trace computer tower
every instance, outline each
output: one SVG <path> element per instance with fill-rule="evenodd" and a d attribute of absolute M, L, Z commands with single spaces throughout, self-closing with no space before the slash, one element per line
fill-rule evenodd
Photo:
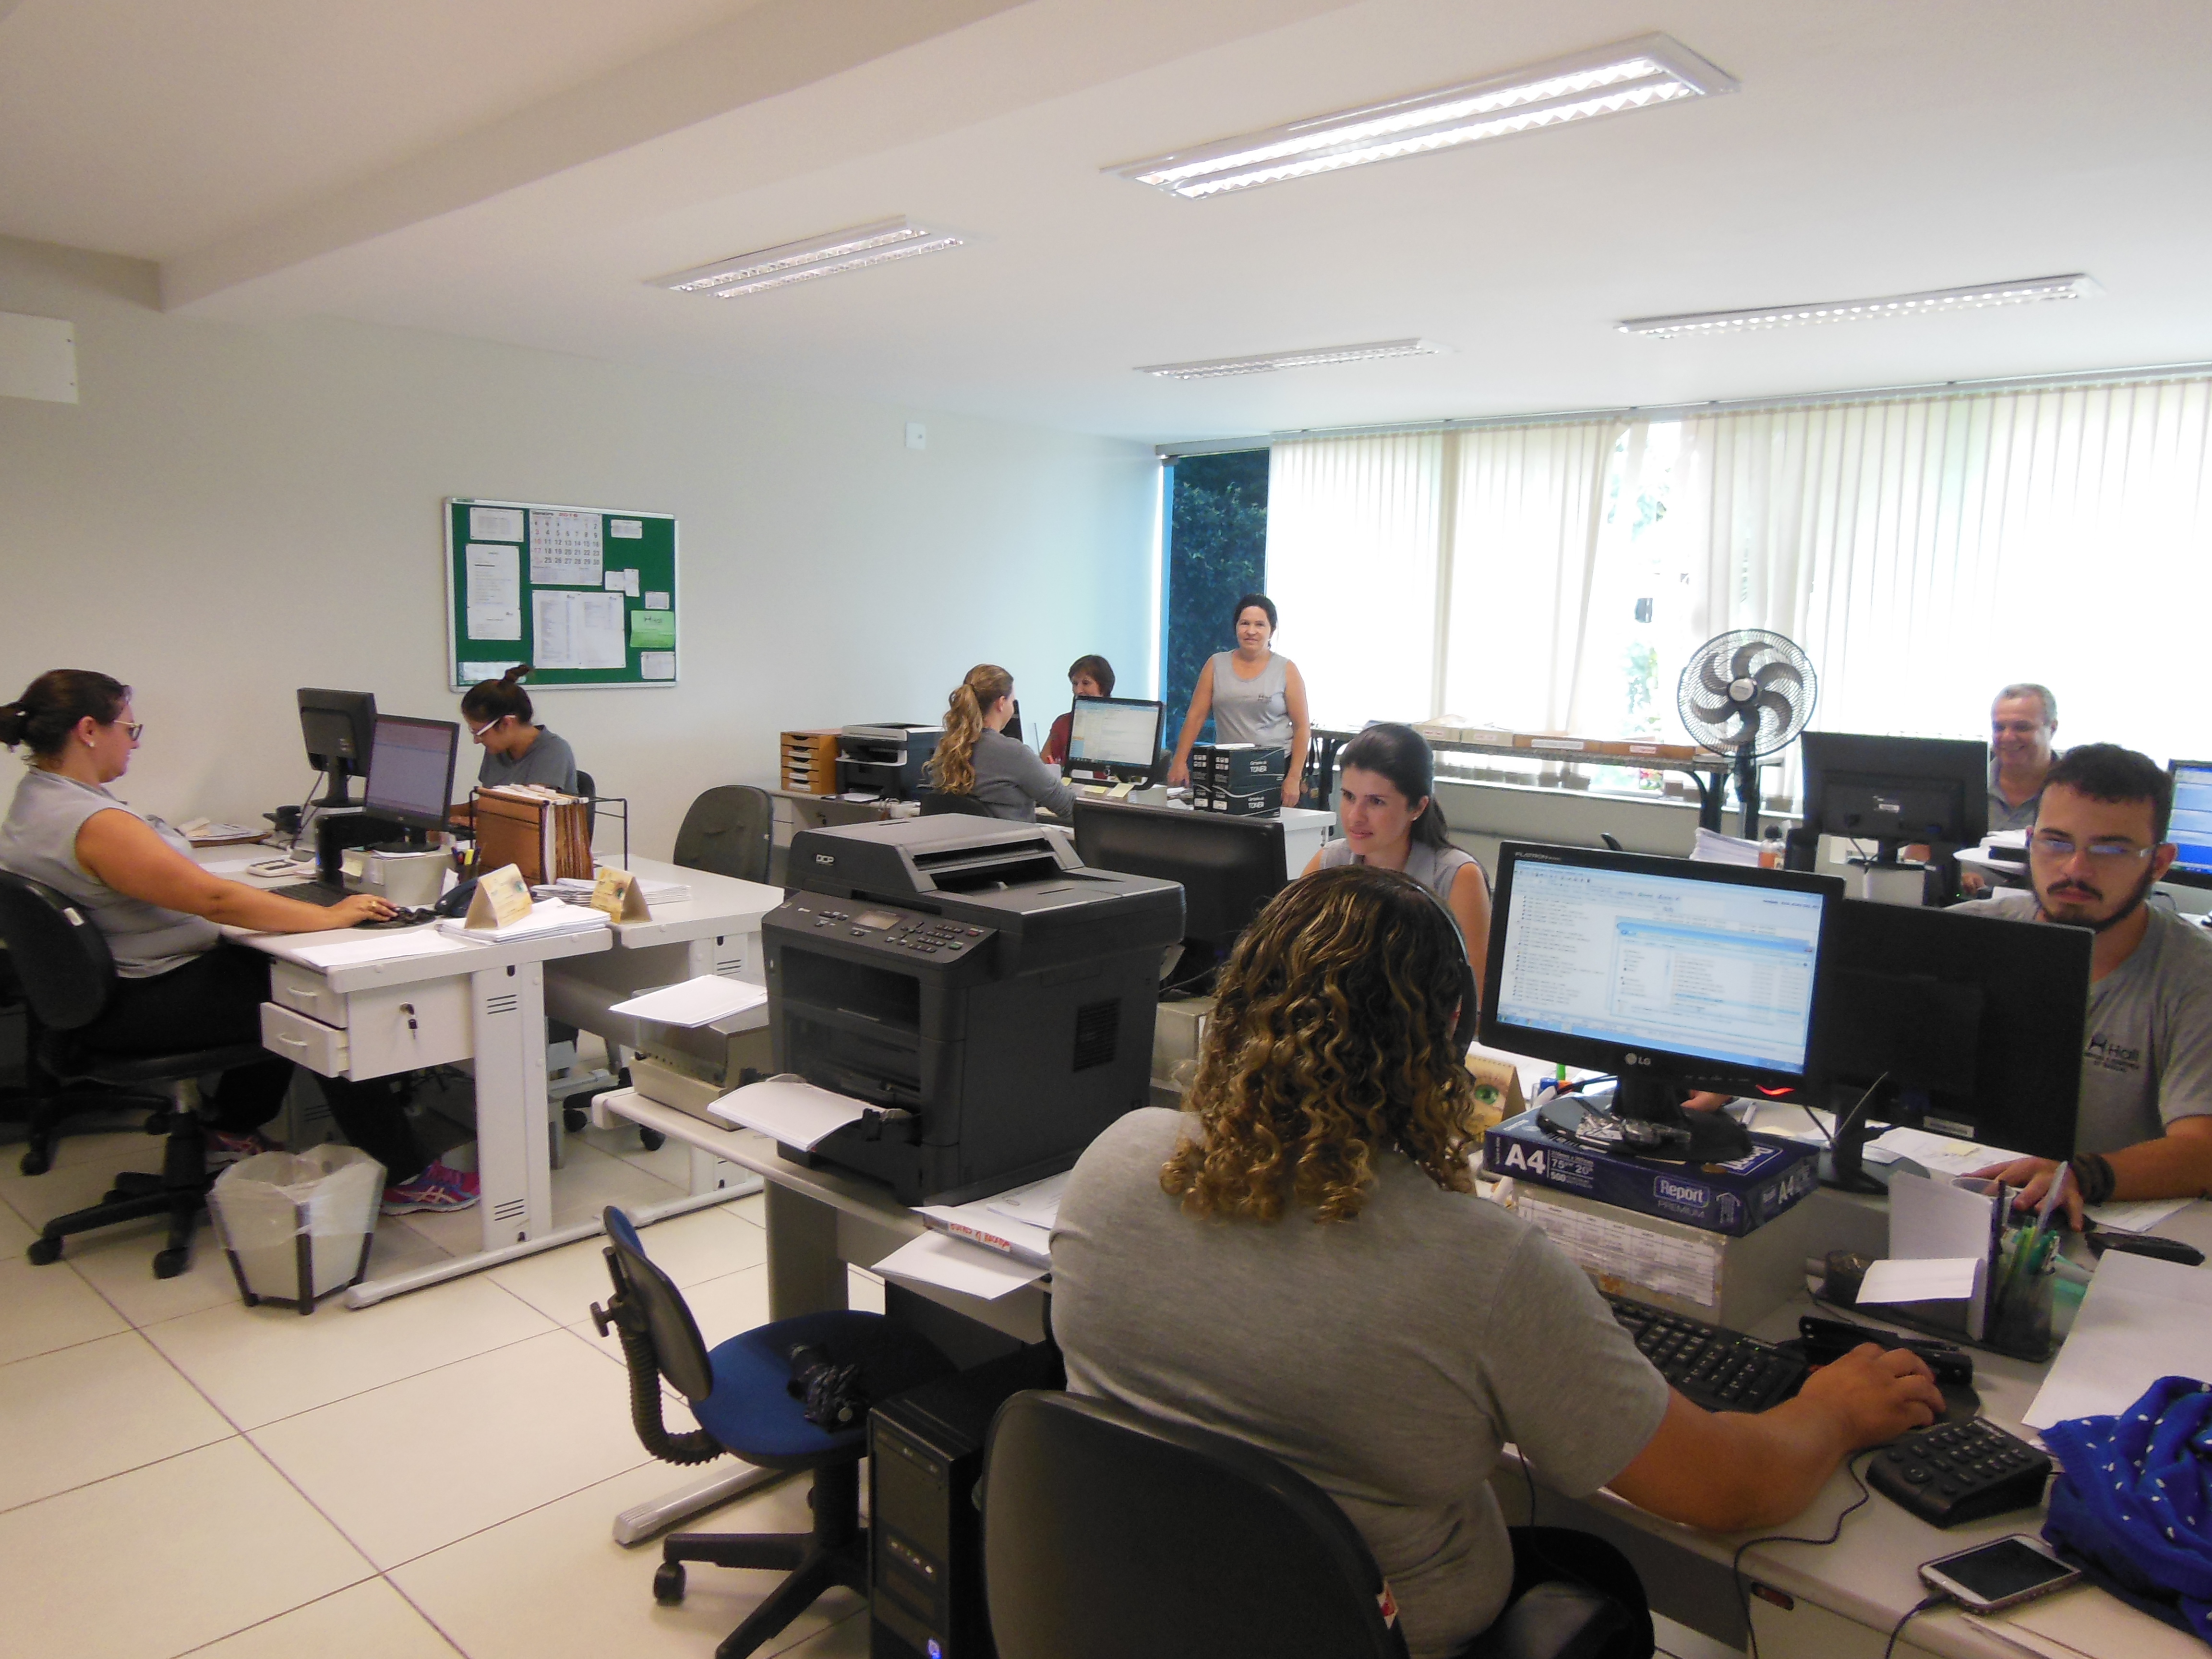
<path fill-rule="evenodd" d="M 1058 1351 L 1048 1341 L 912 1390 L 874 1408 L 870 1417 L 871 1659 L 995 1659 L 983 1592 L 980 1486 L 988 1428 L 1000 1406 L 1013 1394 L 1029 1389 L 1065 1387 L 1065 1370 Z"/>

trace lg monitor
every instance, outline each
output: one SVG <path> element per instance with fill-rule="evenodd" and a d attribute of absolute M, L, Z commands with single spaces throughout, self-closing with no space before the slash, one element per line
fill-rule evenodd
<path fill-rule="evenodd" d="M 1510 1051 L 1616 1075 L 1615 1116 L 1666 1132 L 1664 1150 L 1632 1136 L 1625 1145 L 1703 1163 L 1748 1156 L 1753 1143 L 1724 1113 L 1685 1113 L 1679 1102 L 1689 1090 L 1798 1089 L 1811 1071 L 1824 945 L 1844 886 L 1837 878 L 1601 850 L 1505 842 L 1500 849 L 1480 1019 L 1480 1041 Z"/>
<path fill-rule="evenodd" d="M 296 694 L 302 733 L 309 764 L 325 775 L 326 786 L 323 806 L 347 805 L 349 779 L 365 775 L 373 743 L 377 714 L 373 693 L 302 688 Z"/>
<path fill-rule="evenodd" d="M 1075 804 L 1073 831 L 1078 855 L 1087 866 L 1176 882 L 1184 889 L 1186 955 L 1197 954 L 1199 972 L 1210 972 L 1266 903 L 1287 884 L 1286 850 L 1280 819 L 1212 815 L 1178 807 L 1149 805 L 1079 798 Z"/>
<path fill-rule="evenodd" d="M 2176 761 L 2169 763 L 2173 793 L 2167 839 L 2177 846 L 2178 855 L 2163 880 L 2196 887 L 2212 887 L 2212 761 Z"/>
<path fill-rule="evenodd" d="M 410 830 L 410 845 L 427 844 L 427 832 L 446 828 L 460 727 L 455 722 L 380 714 L 376 720 L 363 806 L 370 815 L 394 821 Z"/>
<path fill-rule="evenodd" d="M 1832 1183 L 1858 1190 L 1881 1189 L 1862 1170 L 1861 1149 L 1869 1123 L 1902 1123 L 2016 1152 L 2063 1161 L 2073 1156 L 2094 934 L 2081 927 L 1980 915 L 1971 910 L 1917 908 L 1845 899 L 1837 908 L 1823 963 L 1823 1018 L 1809 1103 L 1837 1113 Z"/>
<path fill-rule="evenodd" d="M 1065 772 L 1069 777 L 1089 782 L 1149 779 L 1158 764 L 1164 707 L 1160 702 L 1109 697 L 1077 697 L 1073 702 Z"/>
<path fill-rule="evenodd" d="M 1808 732 L 1803 735 L 1804 825 L 1809 830 L 1875 846 L 1875 863 L 1894 866 L 1900 848 L 1917 842 L 1952 848 L 1978 845 L 1987 835 L 1988 750 L 1984 741 Z"/>

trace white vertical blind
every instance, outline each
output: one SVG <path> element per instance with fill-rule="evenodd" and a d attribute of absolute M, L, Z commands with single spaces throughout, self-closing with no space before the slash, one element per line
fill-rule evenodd
<path fill-rule="evenodd" d="M 1284 442 L 1271 449 L 1266 564 L 1267 589 L 1281 616 L 1277 647 L 1299 665 L 1316 725 L 1356 727 L 1371 720 L 1421 720 L 1432 714 L 1437 586 L 1443 488 L 1444 434 L 1431 432 Z"/>

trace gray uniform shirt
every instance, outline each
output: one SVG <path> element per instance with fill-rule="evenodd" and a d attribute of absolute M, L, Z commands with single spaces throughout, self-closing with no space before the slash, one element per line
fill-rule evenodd
<path fill-rule="evenodd" d="M 2040 799 L 2040 792 L 2016 807 L 2005 799 L 1999 787 L 1997 766 L 1994 760 L 1990 764 L 1987 793 L 1987 828 L 1990 832 L 2032 830 L 2035 823 Z"/>
<path fill-rule="evenodd" d="M 1193 1218 L 1159 1188 L 1160 1168 L 1195 1117 L 1147 1108 L 1121 1116 L 1083 1153 L 1061 1201 L 1053 1242 L 1054 1321 L 1073 1392 L 1112 1399 L 1158 1417 L 1229 1433 L 1290 1464 L 1328 1491 L 1364 1534 L 1396 1596 L 1413 1659 L 1453 1655 L 1494 1620 L 1511 1586 L 1511 1549 L 1488 1480 L 1504 1441 L 1514 1442 L 1555 1490 L 1584 1496 L 1614 1478 L 1649 1443 L 1666 1410 L 1669 1392 L 1581 1273 L 1542 1233 L 1486 1200 L 1441 1189 L 1402 1155 L 1382 1156 L 1376 1182 L 1355 1220 L 1322 1224 L 1297 1209 L 1275 1224 Z"/>
<path fill-rule="evenodd" d="M 2151 908 L 2148 930 L 2132 956 L 2090 988 L 2075 1151 L 2104 1153 L 2162 1136 L 2165 1125 L 2183 1117 L 2212 1114 L 2212 938 L 2192 923 Z M 2017 920 L 2033 920 L 2039 912 L 2033 892 L 2006 892 L 1958 907 L 1964 911 Z"/>
<path fill-rule="evenodd" d="M 1212 709 L 1218 742 L 1288 747 L 1295 729 L 1287 708 L 1287 659 L 1271 652 L 1259 675 L 1249 680 L 1239 678 L 1232 665 L 1234 653 L 1224 652 L 1212 656 Z"/>
<path fill-rule="evenodd" d="M 87 913 L 106 939 L 120 978 L 149 978 L 184 965 L 219 943 L 221 933 L 213 921 L 128 896 L 94 876 L 77 859 L 76 840 L 83 823 L 102 811 L 119 810 L 149 824 L 166 844 L 189 857 L 190 842 L 161 819 L 138 812 L 102 788 L 40 769 L 32 769 L 20 781 L 6 821 L 0 823 L 0 866 L 58 890 Z"/>
<path fill-rule="evenodd" d="M 1404 872 L 1432 890 L 1449 908 L 1453 884 L 1461 870 L 1474 865 L 1482 875 L 1486 891 L 1488 886 L 1486 873 L 1481 872 L 1478 860 L 1456 846 L 1432 847 L 1415 840 L 1410 843 Z M 1326 844 L 1321 853 L 1321 868 L 1336 868 L 1360 862 L 1348 840 L 1340 837 Z"/>
<path fill-rule="evenodd" d="M 970 794 L 994 817 L 1018 821 L 1032 821 L 1040 805 L 1063 817 L 1072 817 L 1073 796 L 1060 775 L 1023 743 L 987 727 L 980 732 L 970 757 L 975 778 Z"/>
<path fill-rule="evenodd" d="M 577 769 L 573 750 L 566 740 L 540 726 L 538 737 L 527 752 L 514 758 L 485 750 L 480 764 L 478 783 L 485 787 L 501 784 L 538 785 L 571 793 L 577 789 Z"/>

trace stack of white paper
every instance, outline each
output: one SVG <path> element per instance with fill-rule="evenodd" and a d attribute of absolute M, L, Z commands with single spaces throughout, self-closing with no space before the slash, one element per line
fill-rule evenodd
<path fill-rule="evenodd" d="M 465 939 L 451 937 L 435 929 L 419 927 L 399 931 L 357 934 L 349 931 L 337 939 L 296 947 L 293 954 L 313 965 L 326 969 L 371 962 L 403 959 L 471 948 Z"/>
<path fill-rule="evenodd" d="M 609 1012 L 678 1027 L 693 1028 L 711 1024 L 765 1004 L 768 994 L 765 987 L 708 974 L 648 993 L 611 1006 Z"/>
<path fill-rule="evenodd" d="M 607 928 L 611 921 L 604 912 L 554 899 L 535 902 L 529 915 L 508 925 L 491 929 L 468 929 L 465 918 L 447 919 L 438 925 L 443 933 L 479 942 L 502 943 L 518 939 L 545 938 L 574 933 L 586 933 Z"/>
<path fill-rule="evenodd" d="M 981 1201 L 989 1211 L 1012 1220 L 1048 1231 L 1055 1224 L 1060 1203 L 1073 1171 L 1067 1171 L 1009 1189 Z"/>
<path fill-rule="evenodd" d="M 2212 1377 L 2212 1271 L 2112 1250 L 2101 1259 L 2073 1326 L 2024 1421 L 2036 1430 L 2078 1417 L 2118 1414 L 2161 1376 Z"/>
<path fill-rule="evenodd" d="M 954 1291 L 993 1301 L 1038 1279 L 1045 1269 L 933 1231 L 913 1239 L 872 1267 L 878 1273 Z"/>
<path fill-rule="evenodd" d="M 658 881 L 641 877 L 636 878 L 635 885 L 643 895 L 649 907 L 657 908 L 662 904 L 689 902 L 696 896 L 690 884 Z M 564 896 L 574 895 L 588 897 L 596 886 L 596 878 L 562 878 L 547 885 Z"/>
<path fill-rule="evenodd" d="M 810 1150 L 841 1127 L 860 1121 L 865 1109 L 862 1102 L 817 1087 L 793 1074 L 781 1074 L 733 1091 L 710 1103 L 712 1113 L 801 1150 Z"/>

